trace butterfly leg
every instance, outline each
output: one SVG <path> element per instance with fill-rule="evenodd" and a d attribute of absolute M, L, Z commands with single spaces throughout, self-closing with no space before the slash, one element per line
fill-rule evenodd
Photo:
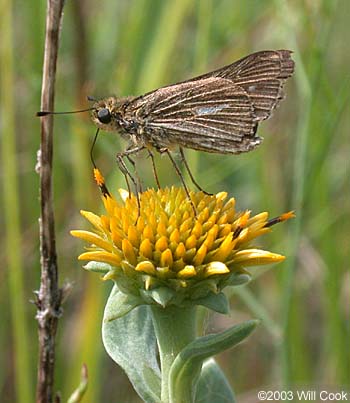
<path fill-rule="evenodd" d="M 116 157 L 117 162 L 119 170 L 121 171 L 124 176 L 128 189 L 129 194 L 131 194 L 131 190 L 130 186 L 129 179 L 130 178 L 136 189 L 136 182 L 134 178 L 131 174 L 126 165 L 123 159 L 122 153 L 118 153 Z"/>
<path fill-rule="evenodd" d="M 151 150 L 148 149 L 148 153 L 150 158 L 151 158 L 152 164 L 153 173 L 158 189 L 160 189 L 161 188 L 158 175 L 157 172 L 155 163 L 154 156 Z"/>
<path fill-rule="evenodd" d="M 191 198 L 189 191 L 183 176 L 176 162 L 168 149 L 164 149 L 160 150 L 161 153 L 165 152 L 168 156 L 175 170 L 181 181 L 187 196 L 191 204 L 195 215 L 197 215 L 196 209 Z"/>
<path fill-rule="evenodd" d="M 182 147 L 179 147 L 179 148 L 181 159 L 189 175 L 192 182 L 197 188 L 199 190 L 208 195 L 212 195 L 212 193 L 210 193 L 204 190 L 198 183 L 195 179 L 190 169 L 186 159 L 185 158 L 184 152 Z"/>
<path fill-rule="evenodd" d="M 121 152 L 116 155 L 117 163 L 120 170 L 124 175 L 126 178 L 130 178 L 130 179 L 134 185 L 136 190 L 138 189 L 138 185 L 137 182 L 125 163 L 124 158 L 127 158 L 134 168 L 135 170 L 135 164 L 134 160 L 131 159 L 130 155 L 135 154 L 144 149 L 144 146 L 139 146 L 137 147 L 131 148 L 127 148 L 125 151 Z"/>
<path fill-rule="evenodd" d="M 137 185 L 137 189 L 136 187 L 137 192 L 141 192 L 143 191 L 142 184 L 140 177 L 138 174 L 136 167 L 136 163 L 135 162 L 130 156 L 131 155 L 127 155 L 126 157 L 130 163 L 133 167 L 134 172 L 136 177 Z"/>
<path fill-rule="evenodd" d="M 128 149 L 116 155 L 117 163 L 120 170 L 123 174 L 125 178 L 130 196 L 131 196 L 131 191 L 128 178 L 129 179 L 131 180 L 135 188 L 137 196 L 138 210 L 140 213 L 140 201 L 138 191 L 138 182 L 131 173 L 128 168 L 124 160 L 125 157 L 130 158 L 132 162 L 131 162 L 134 166 L 134 162 L 130 157 L 130 155 L 135 154 L 136 154 L 143 149 L 144 149 L 144 146 L 141 146 L 133 148 L 128 148 Z"/>

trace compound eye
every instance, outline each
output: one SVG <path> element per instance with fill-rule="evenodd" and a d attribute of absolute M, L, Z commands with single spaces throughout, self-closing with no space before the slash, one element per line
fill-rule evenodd
<path fill-rule="evenodd" d="M 109 109 L 105 108 L 103 108 L 98 111 L 97 116 L 100 122 L 106 124 L 110 123 L 111 121 L 111 115 Z"/>

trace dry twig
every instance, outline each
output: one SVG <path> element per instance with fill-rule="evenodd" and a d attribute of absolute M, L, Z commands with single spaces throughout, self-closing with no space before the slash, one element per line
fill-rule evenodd
<path fill-rule="evenodd" d="M 55 339 L 58 320 L 61 310 L 62 292 L 58 285 L 58 278 L 53 207 L 52 198 L 52 165 L 53 143 L 53 117 L 49 115 L 41 119 L 41 145 L 39 159 L 41 210 L 40 227 L 41 277 L 40 288 L 37 299 L 37 310 L 39 349 L 37 393 L 36 403 L 51 403 L 53 399 L 54 371 L 55 361 Z M 64 0 L 47 0 L 46 30 L 41 102 L 41 110 L 53 111 L 54 99 L 54 90 L 59 39 L 59 34 Z"/>

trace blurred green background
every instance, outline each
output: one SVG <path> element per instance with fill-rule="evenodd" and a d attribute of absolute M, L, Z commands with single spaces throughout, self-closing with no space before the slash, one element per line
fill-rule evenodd
<path fill-rule="evenodd" d="M 187 151 L 187 157 L 198 181 L 210 192 L 225 190 L 237 199 L 238 208 L 269 212 L 274 216 L 291 209 L 296 209 L 297 218 L 278 227 L 262 241 L 264 247 L 287 256 L 286 261 L 268 271 L 256 281 L 232 293 L 230 318 L 221 315 L 207 316 L 207 333 L 249 318 L 263 318 L 262 324 L 244 344 L 219 356 L 219 361 L 233 386 L 241 403 L 257 401 L 257 390 L 296 389 L 350 390 L 350 336 L 349 321 L 350 299 L 350 188 L 349 41 L 350 2 L 346 0 L 101 0 L 75 0 L 66 4 L 63 21 L 57 74 L 55 107 L 57 111 L 89 107 L 85 96 L 134 95 L 220 67 L 257 50 L 286 48 L 294 50 L 297 71 L 286 87 L 287 97 L 271 120 L 260 125 L 258 133 L 266 139 L 259 149 L 241 156 L 223 156 Z M 40 107 L 40 99 L 46 5 L 45 1 L 0 0 L 1 168 L 2 193 L 1 236 L 1 269 L 0 382 L 0 402 L 34 403 L 37 359 L 37 327 L 34 304 L 29 303 L 40 284 L 38 219 L 39 215 L 38 180 L 35 167 L 40 138 L 40 121 L 33 116 Z M 110 359 L 103 349 L 100 332 L 103 307 L 112 284 L 102 283 L 97 276 L 83 271 L 76 259 L 83 245 L 68 234 L 70 229 L 88 228 L 79 214 L 80 208 L 98 212 L 101 205 L 99 192 L 92 180 L 89 151 L 95 130 L 87 113 L 55 117 L 54 192 L 58 258 L 61 284 L 66 280 L 74 282 L 74 289 L 65 304 L 57 336 L 56 386 L 64 402 L 78 383 L 82 362 L 87 363 L 89 370 L 89 388 L 84 402 L 126 403 L 139 401 L 124 374 Z M 99 139 L 95 154 L 98 165 L 107 178 L 108 187 L 114 191 L 125 184 L 115 165 L 115 154 L 126 146 L 115 134 L 104 134 Z M 162 185 L 178 184 L 178 179 L 167 159 L 157 157 Z M 146 186 L 154 186 L 149 160 L 141 156 L 137 162 Z"/>

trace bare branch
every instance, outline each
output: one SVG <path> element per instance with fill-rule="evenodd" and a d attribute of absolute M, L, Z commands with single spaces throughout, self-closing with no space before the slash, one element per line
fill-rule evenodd
<path fill-rule="evenodd" d="M 36 403 L 52 403 L 54 396 L 53 390 L 54 380 L 55 354 L 55 341 L 58 319 L 61 313 L 61 304 L 62 294 L 58 284 L 58 277 L 53 206 L 52 197 L 52 166 L 53 144 L 53 117 L 49 115 L 41 118 L 41 145 L 38 164 L 38 169 L 40 173 L 40 187 L 41 209 L 40 227 L 41 279 L 37 302 L 38 308 L 37 312 L 39 347 L 37 393 Z M 54 90 L 59 39 L 59 34 L 64 0 L 47 0 L 46 30 L 41 102 L 41 110 L 53 111 L 54 103 Z"/>

